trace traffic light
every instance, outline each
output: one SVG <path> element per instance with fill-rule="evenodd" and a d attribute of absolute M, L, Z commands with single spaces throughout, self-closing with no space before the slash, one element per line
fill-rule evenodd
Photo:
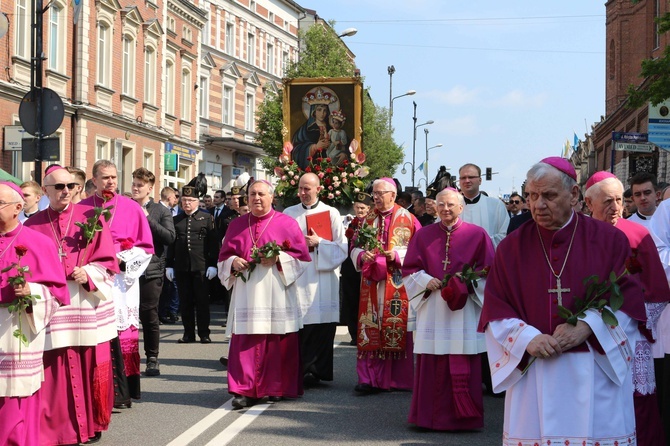
<path fill-rule="evenodd" d="M 485 178 L 487 181 L 491 181 L 492 179 L 492 168 L 488 167 L 486 169 Z"/>

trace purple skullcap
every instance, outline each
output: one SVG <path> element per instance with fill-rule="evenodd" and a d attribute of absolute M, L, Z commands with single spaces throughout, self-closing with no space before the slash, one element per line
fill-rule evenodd
<path fill-rule="evenodd" d="M 606 179 L 611 178 L 617 178 L 615 175 L 607 171 L 599 171 L 595 173 L 588 179 L 588 180 L 586 184 L 586 190 L 587 190 L 594 185 Z"/>
<path fill-rule="evenodd" d="M 572 164 L 567 159 L 559 157 L 547 157 L 540 161 L 543 163 L 550 165 L 555 168 L 564 173 L 576 181 L 577 177 L 576 172 Z"/>
<path fill-rule="evenodd" d="M 387 177 L 383 177 L 378 179 L 389 183 L 390 184 L 397 190 L 397 186 L 395 182 L 392 178 Z"/>
<path fill-rule="evenodd" d="M 0 185 L 4 185 L 12 189 L 18 193 L 21 197 L 25 201 L 25 197 L 20 187 L 14 183 L 13 182 L 5 181 L 0 181 Z"/>
<path fill-rule="evenodd" d="M 460 192 L 455 188 L 453 187 L 447 187 L 442 190 L 447 190 L 452 191 L 458 193 Z"/>
<path fill-rule="evenodd" d="M 56 164 L 48 166 L 45 170 L 45 176 L 47 176 L 57 170 L 61 169 L 66 170 L 65 168 L 57 164 Z"/>

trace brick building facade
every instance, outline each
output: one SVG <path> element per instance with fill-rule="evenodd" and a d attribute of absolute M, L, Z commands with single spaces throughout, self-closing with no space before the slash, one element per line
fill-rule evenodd
<path fill-rule="evenodd" d="M 645 79 L 640 77 L 641 63 L 644 59 L 659 58 L 670 41 L 670 36 L 658 34 L 655 19 L 669 11 L 668 3 L 660 0 L 642 0 L 635 2 L 628 0 L 610 0 L 605 3 L 606 13 L 606 90 L 605 113 L 601 120 L 592 126 L 592 134 L 587 136 L 579 151 L 573 155 L 573 162 L 581 172 L 581 180 L 583 184 L 594 171 L 609 170 L 614 166 L 614 172 L 625 184 L 632 175 L 641 170 L 651 170 L 657 174 L 659 181 L 668 181 L 670 174 L 668 170 L 670 158 L 667 151 L 657 148 L 651 154 L 613 151 L 612 132 L 630 132 L 647 133 L 648 127 L 649 107 L 646 105 L 635 109 L 627 107 L 626 101 L 628 85 L 644 88 Z"/>

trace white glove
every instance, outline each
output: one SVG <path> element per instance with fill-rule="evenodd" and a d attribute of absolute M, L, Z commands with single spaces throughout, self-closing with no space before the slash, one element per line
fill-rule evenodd
<path fill-rule="evenodd" d="M 171 282 L 174 280 L 174 270 L 175 269 L 167 267 L 169 268 L 166 268 L 165 275 L 167 279 Z"/>
<path fill-rule="evenodd" d="M 210 280 L 217 276 L 217 268 L 215 267 L 208 267 L 206 273 L 206 277 L 209 281 Z"/>

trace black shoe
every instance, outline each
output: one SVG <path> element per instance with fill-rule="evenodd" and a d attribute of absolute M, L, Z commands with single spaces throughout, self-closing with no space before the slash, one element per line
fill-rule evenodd
<path fill-rule="evenodd" d="M 308 372 L 304 374 L 303 381 L 303 385 L 306 387 L 311 387 L 315 386 L 319 384 L 320 380 L 315 374 L 311 372 Z"/>
<path fill-rule="evenodd" d="M 349 344 L 351 346 L 355 346 L 357 345 L 357 341 L 353 339 L 352 339 Z"/>
<path fill-rule="evenodd" d="M 98 443 L 101 439 L 102 432 L 95 432 L 95 434 L 94 436 L 89 438 L 84 444 L 91 444 Z"/>
<path fill-rule="evenodd" d="M 171 313 L 169 316 L 169 320 L 173 323 L 175 323 L 179 321 L 180 320 L 178 315 L 175 313 Z"/>
<path fill-rule="evenodd" d="M 219 360 L 220 363 L 225 367 L 227 367 L 228 363 L 228 358 L 224 356 L 221 356 Z"/>
<path fill-rule="evenodd" d="M 114 404 L 114 408 L 123 410 L 124 409 L 130 409 L 132 406 L 132 402 L 130 401 L 126 403 Z"/>
<path fill-rule="evenodd" d="M 249 397 L 243 396 L 237 396 L 233 399 L 232 404 L 233 410 L 239 410 L 243 408 L 250 407 L 256 404 L 257 400 L 257 399 Z"/>
<path fill-rule="evenodd" d="M 209 336 L 205 336 L 200 338 L 200 343 L 204 344 L 208 344 L 212 342 Z"/>
<path fill-rule="evenodd" d="M 269 396 L 268 399 L 269 402 L 279 402 L 283 400 L 284 399 L 280 396 Z"/>
<path fill-rule="evenodd" d="M 368 384 L 357 384 L 354 389 L 357 392 L 363 394 L 369 394 L 376 393 L 376 389 L 370 385 Z"/>
<path fill-rule="evenodd" d="M 176 323 L 169 317 L 167 317 L 159 316 L 159 323 L 164 324 L 171 324 L 169 325 Z"/>
<path fill-rule="evenodd" d="M 194 343 L 195 341 L 195 339 L 191 337 L 183 336 L 185 337 L 180 338 L 177 342 L 182 344 L 187 343 Z"/>
<path fill-rule="evenodd" d="M 148 357 L 146 363 L 145 377 L 146 376 L 159 376 L 160 374 L 160 370 L 158 361 L 156 357 Z"/>

